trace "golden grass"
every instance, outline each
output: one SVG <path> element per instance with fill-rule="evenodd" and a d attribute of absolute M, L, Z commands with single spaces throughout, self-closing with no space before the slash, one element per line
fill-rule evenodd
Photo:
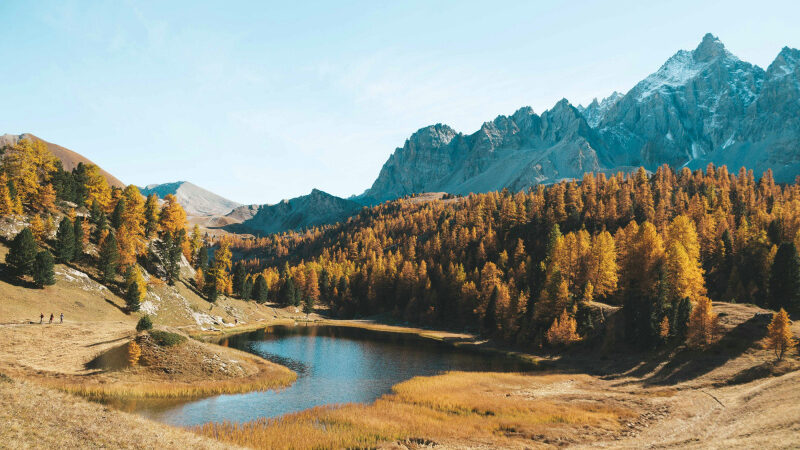
<path fill-rule="evenodd" d="M 261 373 L 251 377 L 241 378 L 234 378 L 227 380 L 213 380 L 189 383 L 173 381 L 149 382 L 119 382 L 104 384 L 91 384 L 62 379 L 43 379 L 40 384 L 66 392 L 84 397 L 92 400 L 105 402 L 116 400 L 141 399 L 193 399 L 224 394 L 232 394 L 283 388 L 292 384 L 296 379 L 296 374 L 287 369 L 284 373 L 277 374 L 272 373 L 267 376 Z"/>
<path fill-rule="evenodd" d="M 226 442 L 256 448 L 339 448 L 370 447 L 382 442 L 415 439 L 456 442 L 481 442 L 504 447 L 530 445 L 532 438 L 556 438 L 578 442 L 586 433 L 586 427 L 604 430 L 617 430 L 621 419 L 636 415 L 629 409 L 601 403 L 550 397 L 535 398 L 529 395 L 530 389 L 545 388 L 568 378 L 564 376 L 451 372 L 433 377 L 418 377 L 395 386 L 392 394 L 384 396 L 371 405 L 351 404 L 340 406 L 319 407 L 274 419 L 262 419 L 246 423 L 206 424 L 195 428 L 196 432 Z"/>

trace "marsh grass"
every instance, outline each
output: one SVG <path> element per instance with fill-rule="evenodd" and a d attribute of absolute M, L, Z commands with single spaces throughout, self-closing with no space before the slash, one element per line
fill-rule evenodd
<path fill-rule="evenodd" d="M 213 380 L 188 383 L 175 381 L 150 382 L 146 381 L 118 382 L 101 384 L 97 383 L 83 383 L 74 380 L 52 379 L 42 380 L 41 384 L 96 401 L 107 402 L 135 399 L 193 399 L 217 395 L 241 393 L 283 388 L 293 383 L 296 379 L 296 374 L 286 369 L 285 373 L 262 373 L 249 377 L 224 380 Z"/>
<path fill-rule="evenodd" d="M 552 396 L 539 398 L 530 393 L 563 381 L 566 376 L 451 372 L 433 377 L 418 377 L 394 386 L 393 393 L 382 397 L 370 405 L 354 404 L 320 407 L 273 419 L 262 419 L 245 423 L 207 424 L 194 428 L 196 432 L 226 442 L 256 448 L 338 448 L 371 447 L 383 442 L 422 438 L 435 441 L 488 442 L 497 446 L 516 446 L 535 437 L 552 437 L 577 442 L 588 426 L 608 431 L 620 428 L 620 418 L 635 416 L 631 410 L 595 402 L 571 401 Z"/>

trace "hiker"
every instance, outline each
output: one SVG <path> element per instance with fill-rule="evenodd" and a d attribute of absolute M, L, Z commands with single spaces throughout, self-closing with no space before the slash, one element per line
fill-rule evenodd
<path fill-rule="evenodd" d="M 53 313 L 51 313 L 49 321 L 50 324 L 52 324 L 54 317 Z"/>
<path fill-rule="evenodd" d="M 44 324 L 43 323 L 44 314 L 42 313 L 40 313 L 40 324 Z"/>
<path fill-rule="evenodd" d="M 60 315 L 60 323 L 63 324 L 64 315 L 63 312 Z"/>

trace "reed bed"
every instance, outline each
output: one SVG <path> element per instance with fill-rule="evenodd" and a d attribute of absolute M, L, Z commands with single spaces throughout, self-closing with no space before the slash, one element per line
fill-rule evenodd
<path fill-rule="evenodd" d="M 245 423 L 207 424 L 194 428 L 195 432 L 229 443 L 255 448 L 338 448 L 371 447 L 383 442 L 399 441 L 470 442 L 506 447 L 530 445 L 533 437 L 560 439 L 577 442 L 588 428 L 610 431 L 619 429 L 621 420 L 635 415 L 630 409 L 593 402 L 577 401 L 554 397 L 537 397 L 530 392 L 548 388 L 565 380 L 564 376 L 452 372 L 434 377 L 418 377 L 395 386 L 394 392 L 369 405 L 355 404 L 319 407 L 274 419 L 262 419 Z"/>
<path fill-rule="evenodd" d="M 216 380 L 200 381 L 191 383 L 172 381 L 148 382 L 115 382 L 102 384 L 96 383 L 83 383 L 72 380 L 53 379 L 43 380 L 42 384 L 66 392 L 84 397 L 96 401 L 106 402 L 116 400 L 141 399 L 193 399 L 223 394 L 232 394 L 283 388 L 293 383 L 296 379 L 296 374 L 287 369 L 285 372 L 265 374 L 261 372 L 255 376 L 243 378 L 233 378 L 226 380 Z"/>

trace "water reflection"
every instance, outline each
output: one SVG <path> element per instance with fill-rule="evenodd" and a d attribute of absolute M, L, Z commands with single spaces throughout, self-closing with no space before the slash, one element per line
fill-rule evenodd
<path fill-rule="evenodd" d="M 321 326 L 273 326 L 260 330 L 226 338 L 220 344 L 247 351 L 291 368 L 298 373 L 298 380 L 290 387 L 277 391 L 217 396 L 190 402 L 165 401 L 136 403 L 127 407 L 153 419 L 176 425 L 193 425 L 209 422 L 253 420 L 260 417 L 273 417 L 322 405 L 355 402 L 369 402 L 391 391 L 391 386 L 415 376 L 430 375 L 451 370 L 476 371 L 525 371 L 533 368 L 519 360 L 498 355 L 481 354 L 453 348 L 449 345 L 404 334 L 379 332 L 349 327 Z"/>

